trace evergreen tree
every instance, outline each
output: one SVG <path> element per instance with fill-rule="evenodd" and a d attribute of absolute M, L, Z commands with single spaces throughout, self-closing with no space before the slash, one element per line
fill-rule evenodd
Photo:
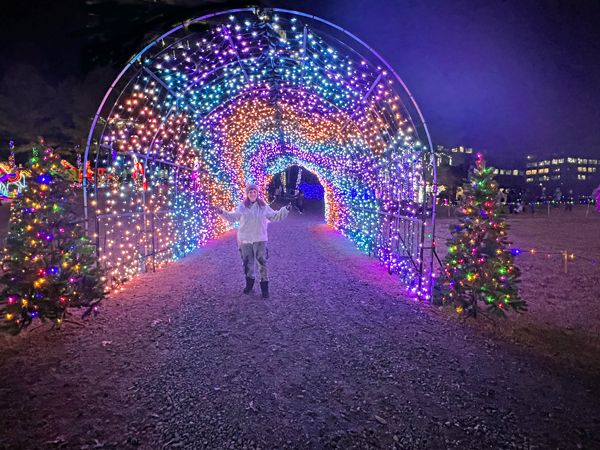
<path fill-rule="evenodd" d="M 447 242 L 448 250 L 445 260 L 445 264 L 436 280 L 434 293 L 437 302 L 454 306 L 456 310 L 474 316 L 483 309 L 478 305 L 483 304 L 487 310 L 499 316 L 505 317 L 505 310 L 512 309 L 517 311 L 526 310 L 527 305 L 518 295 L 518 285 L 521 272 L 514 264 L 514 256 L 519 250 L 510 250 L 507 238 L 509 226 L 496 199 L 499 187 L 493 178 L 492 168 L 485 168 L 479 156 L 476 167 L 463 189 L 463 198 L 461 206 L 457 213 L 459 221 L 458 225 L 450 226 L 451 236 Z"/>
<path fill-rule="evenodd" d="M 86 235 L 78 210 L 81 202 L 68 178 L 68 171 L 61 166 L 59 156 L 48 149 L 39 158 L 35 149 L 28 168 L 31 175 L 23 192 L 13 201 L 8 235 L 2 263 L 4 272 L 0 281 L 5 287 L 0 296 L 0 316 L 1 328 L 15 334 L 32 323 L 33 319 L 37 318 L 44 322 L 48 320 L 59 326 L 65 320 L 70 307 L 88 307 L 87 314 L 97 307 L 104 295 L 104 275 L 96 257 L 93 245 Z"/>

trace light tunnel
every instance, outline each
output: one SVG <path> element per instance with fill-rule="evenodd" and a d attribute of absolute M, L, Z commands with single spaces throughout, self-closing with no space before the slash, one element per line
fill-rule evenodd
<path fill-rule="evenodd" d="M 135 274 L 178 259 L 231 227 L 217 216 L 211 207 L 219 204 L 232 209 L 242 198 L 246 184 L 255 182 L 265 190 L 274 175 L 297 164 L 317 175 L 325 191 L 325 220 L 353 241 L 362 250 L 376 256 L 391 274 L 397 274 L 418 297 L 428 297 L 431 259 L 424 253 L 433 240 L 431 224 L 434 218 L 435 172 L 429 135 L 422 115 L 402 80 L 375 52 L 351 34 L 326 21 L 302 13 L 276 9 L 241 9 L 208 15 L 185 23 L 155 40 L 132 59 L 107 92 L 94 119 L 84 158 L 88 176 L 83 179 L 86 222 L 111 286 L 116 289 Z"/>

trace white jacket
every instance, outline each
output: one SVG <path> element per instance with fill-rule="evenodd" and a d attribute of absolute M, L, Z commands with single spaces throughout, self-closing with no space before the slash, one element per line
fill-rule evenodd
<path fill-rule="evenodd" d="M 246 208 L 245 203 L 240 203 L 234 212 L 229 212 L 225 211 L 219 216 L 232 223 L 239 222 L 238 234 L 237 235 L 238 244 L 245 243 L 251 243 L 268 240 L 267 235 L 267 226 L 269 222 L 274 222 L 281 221 L 287 217 L 289 212 L 284 206 L 280 210 L 275 211 L 268 205 L 260 208 L 257 201 L 250 208 Z"/>

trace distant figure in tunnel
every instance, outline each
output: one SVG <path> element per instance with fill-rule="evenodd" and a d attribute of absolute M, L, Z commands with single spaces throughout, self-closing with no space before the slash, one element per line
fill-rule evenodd
<path fill-rule="evenodd" d="M 291 203 L 276 212 L 259 197 L 259 187 L 254 184 L 249 184 L 246 188 L 246 199 L 240 203 L 234 212 L 225 211 L 220 207 L 216 208 L 217 213 L 226 220 L 232 223 L 239 222 L 237 238 L 240 251 L 243 262 L 243 267 L 246 279 L 246 286 L 243 291 L 246 295 L 252 291 L 255 280 L 255 260 L 258 265 L 262 295 L 265 299 L 269 297 L 267 267 L 268 252 L 267 247 L 267 231 L 268 221 L 274 222 L 281 221 L 287 217 L 291 207 Z"/>
<path fill-rule="evenodd" d="M 299 213 L 302 214 L 304 213 L 304 198 L 305 198 L 304 194 L 302 190 L 297 190 L 297 194 L 295 195 L 295 199 L 296 207 Z"/>

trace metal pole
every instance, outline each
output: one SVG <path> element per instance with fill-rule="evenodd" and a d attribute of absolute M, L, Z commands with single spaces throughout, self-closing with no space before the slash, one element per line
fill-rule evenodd
<path fill-rule="evenodd" d="M 424 251 L 425 235 L 426 231 L 425 226 L 426 222 L 427 200 L 426 183 L 423 178 L 423 190 L 424 194 L 423 196 L 422 211 L 421 234 L 419 255 L 419 272 L 418 293 L 418 297 L 421 301 L 422 297 L 422 291 L 421 293 L 423 283 Z"/>
<path fill-rule="evenodd" d="M 155 214 L 151 212 L 152 224 L 152 260 L 153 272 L 155 272 Z"/>
<path fill-rule="evenodd" d="M 433 274 L 434 254 L 436 254 L 436 247 L 435 242 L 436 236 L 435 232 L 436 230 L 436 217 L 437 191 L 437 170 L 435 154 L 432 147 L 431 149 L 431 153 L 433 172 L 433 178 L 432 183 L 433 189 L 432 196 L 433 194 L 432 209 L 432 225 L 431 239 L 430 262 L 430 269 L 428 281 L 428 292 L 429 300 L 432 301 L 432 288 Z M 448 210 L 450 214 L 450 205 L 448 205 Z"/>
<path fill-rule="evenodd" d="M 147 272 L 147 218 L 146 211 L 145 196 L 144 181 L 147 175 L 148 158 L 146 156 L 145 160 L 144 169 L 141 186 L 142 194 L 142 213 L 143 221 L 144 243 L 144 271 Z"/>

